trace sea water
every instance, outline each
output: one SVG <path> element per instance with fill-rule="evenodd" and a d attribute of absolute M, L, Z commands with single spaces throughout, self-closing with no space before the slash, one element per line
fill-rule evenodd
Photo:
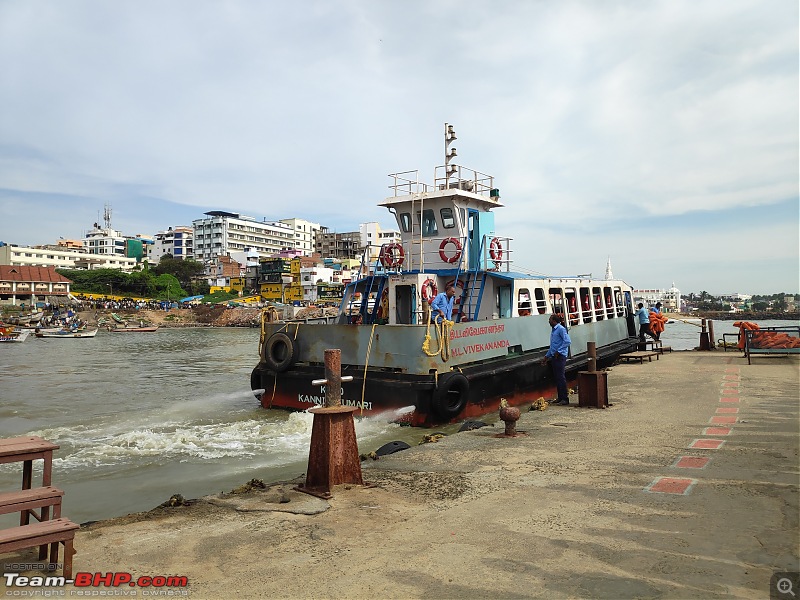
<path fill-rule="evenodd" d="M 300 478 L 306 470 L 313 416 L 309 413 L 262 409 L 249 387 L 250 372 L 257 362 L 258 330 L 242 328 L 161 329 L 154 333 L 112 333 L 101 330 L 95 338 L 43 339 L 31 338 L 20 344 L 0 344 L 0 437 L 38 435 L 59 445 L 53 464 L 53 485 L 65 490 L 64 515 L 76 522 L 102 519 L 151 509 L 179 493 L 188 498 L 230 490 L 254 478 L 270 482 Z M 430 430 L 405 427 L 392 423 L 393 415 L 373 418 L 357 418 L 356 431 L 360 453 L 368 453 L 395 439 L 415 446 Z M 699 346 L 700 326 L 679 321 L 667 325 L 661 339 L 675 350 L 689 350 Z M 21 464 L 0 464 L 0 492 L 20 487 Z M 736 330 L 731 322 L 715 321 L 715 338 Z M 16 515 L 3 515 L 0 524 L 13 524 Z M 761 325 L 798 325 L 788 321 L 769 321 Z M 35 461 L 35 481 L 40 479 L 41 461 Z M 440 429 L 447 434 L 457 431 L 457 424 Z M 485 421 L 497 420 L 496 416 L 486 416 Z"/>

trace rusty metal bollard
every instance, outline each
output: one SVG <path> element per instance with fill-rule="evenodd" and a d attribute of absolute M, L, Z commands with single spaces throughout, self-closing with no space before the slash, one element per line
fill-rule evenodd
<path fill-rule="evenodd" d="M 341 405 L 341 382 L 353 381 L 351 376 L 341 377 L 341 349 L 325 349 L 324 354 L 326 379 L 320 380 L 313 380 L 312 385 L 325 385 L 326 406 L 308 410 L 314 415 L 307 472 L 305 485 L 295 489 L 323 498 L 330 498 L 332 487 L 342 484 L 352 484 L 363 485 L 362 473 L 355 432 L 353 414 L 358 408 Z"/>
<path fill-rule="evenodd" d="M 501 399 L 501 403 L 499 411 L 500 419 L 504 421 L 505 425 L 505 429 L 504 433 L 495 435 L 494 437 L 502 438 L 511 437 L 516 437 L 520 435 L 525 435 L 525 432 L 516 430 L 516 424 L 522 414 L 519 408 L 508 405 L 505 399 Z"/>
<path fill-rule="evenodd" d="M 702 319 L 701 323 L 702 331 L 701 329 L 699 350 L 703 351 L 707 351 L 711 350 L 711 346 L 709 338 L 709 334 L 707 330 L 707 323 L 706 319 Z"/>
<path fill-rule="evenodd" d="M 605 371 L 596 371 L 596 341 L 587 342 L 588 366 L 588 371 L 582 371 L 578 373 L 578 385 L 579 407 L 587 407 L 606 408 L 608 405 L 608 385 L 607 381 L 608 373 Z"/>

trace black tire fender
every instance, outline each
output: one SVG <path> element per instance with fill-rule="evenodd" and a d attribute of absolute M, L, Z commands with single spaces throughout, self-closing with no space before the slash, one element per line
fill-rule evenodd
<path fill-rule="evenodd" d="M 454 371 L 444 374 L 438 378 L 438 384 L 432 395 L 432 410 L 440 417 L 447 420 L 451 420 L 459 415 L 465 407 L 468 399 L 470 383 L 466 376 L 459 372 Z"/>
<path fill-rule="evenodd" d="M 263 360 L 269 369 L 275 372 L 283 372 L 289 369 L 297 360 L 299 353 L 299 343 L 284 332 L 276 332 L 270 336 L 264 344 L 263 355 Z"/>
<path fill-rule="evenodd" d="M 259 367 L 255 367 L 251 373 L 250 380 L 251 390 L 255 392 L 258 390 L 258 393 L 255 393 L 256 398 L 260 400 L 263 393 L 263 388 L 261 378 L 261 372 Z"/>

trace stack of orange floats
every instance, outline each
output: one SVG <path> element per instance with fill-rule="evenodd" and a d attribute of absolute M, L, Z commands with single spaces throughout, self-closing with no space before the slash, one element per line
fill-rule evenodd
<path fill-rule="evenodd" d="M 738 345 L 736 346 L 740 349 L 744 349 L 746 337 L 745 330 L 758 330 L 759 328 L 758 324 L 750 322 L 741 322 L 737 321 L 733 323 L 734 327 L 738 327 L 740 329 Z"/>
<path fill-rule="evenodd" d="M 662 314 L 651 311 L 649 314 L 650 322 L 650 328 L 656 339 L 660 339 L 660 335 L 665 329 L 665 325 L 668 321 L 667 317 Z"/>

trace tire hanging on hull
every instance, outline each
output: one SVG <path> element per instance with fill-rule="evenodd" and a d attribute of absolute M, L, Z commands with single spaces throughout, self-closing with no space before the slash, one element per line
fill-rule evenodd
<path fill-rule="evenodd" d="M 286 371 L 296 362 L 299 355 L 299 343 L 284 332 L 276 332 L 270 336 L 264 344 L 263 355 L 263 360 L 269 369 L 277 373 Z"/>
<path fill-rule="evenodd" d="M 469 392 L 469 380 L 461 373 L 453 371 L 445 374 L 439 377 L 438 384 L 432 395 L 431 406 L 433 412 L 441 418 L 449 421 L 455 418 L 462 412 L 466 405 Z"/>

